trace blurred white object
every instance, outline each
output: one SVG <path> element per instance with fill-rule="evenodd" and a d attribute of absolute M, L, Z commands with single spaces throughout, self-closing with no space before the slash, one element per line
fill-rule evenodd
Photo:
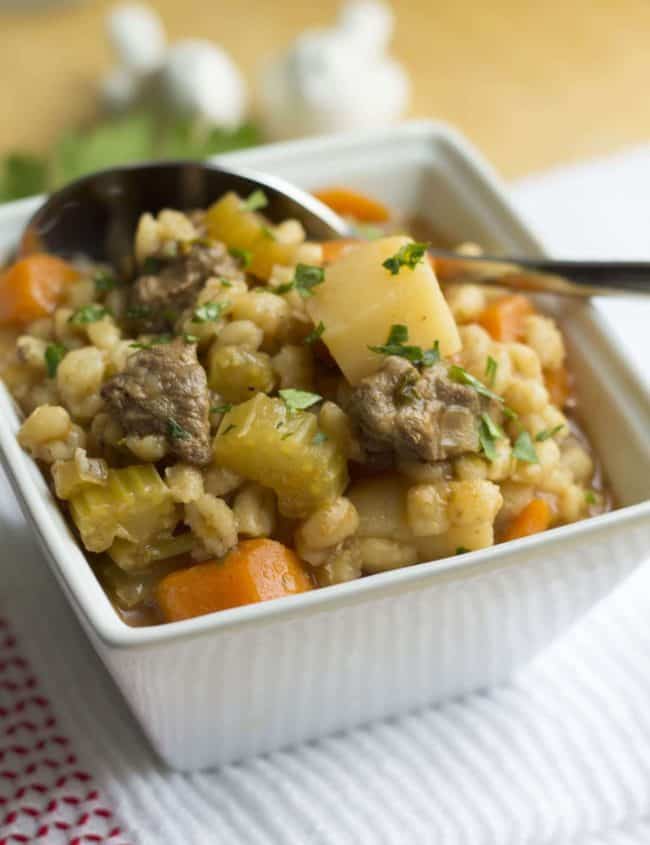
<path fill-rule="evenodd" d="M 234 128 L 243 121 L 246 102 L 246 90 L 244 81 L 237 67 L 224 50 L 217 45 L 205 40 L 188 39 L 177 43 L 168 50 L 161 71 L 161 90 L 171 107 L 181 113 L 194 115 L 220 126 Z"/>
<path fill-rule="evenodd" d="M 113 9 L 107 17 L 106 23 L 108 38 L 122 68 L 137 74 L 143 74 L 156 70 L 161 64 L 164 58 L 166 46 L 166 37 L 161 19 L 151 7 L 143 4 L 124 4 Z"/>
<path fill-rule="evenodd" d="M 100 83 L 100 95 L 104 106 L 113 111 L 124 111 L 139 101 L 145 102 L 155 97 L 161 106 L 184 116 L 194 117 L 210 124 L 233 129 L 244 120 L 247 98 L 246 86 L 237 66 L 221 47 L 207 40 L 189 39 L 167 46 L 162 21 L 153 8 L 143 4 L 125 4 L 116 7 L 107 15 L 106 24 L 108 38 L 119 63 Z"/>
<path fill-rule="evenodd" d="M 393 15 L 389 5 L 373 0 L 358 0 L 343 4 L 336 27 L 303 32 L 282 56 L 277 58 L 263 70 L 260 83 L 260 106 L 266 131 L 272 138 L 281 139 L 294 136 L 318 134 L 385 125 L 399 118 L 405 111 L 409 96 L 409 82 L 404 68 L 386 53 L 393 29 Z"/>

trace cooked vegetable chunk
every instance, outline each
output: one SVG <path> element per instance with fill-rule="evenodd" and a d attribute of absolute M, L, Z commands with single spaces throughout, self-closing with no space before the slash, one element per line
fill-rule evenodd
<path fill-rule="evenodd" d="M 350 383 L 355 384 L 381 367 L 382 358 L 367 347 L 384 344 L 392 326 L 398 324 L 407 325 L 410 343 L 428 349 L 438 340 L 442 356 L 450 356 L 459 351 L 461 344 L 455 321 L 441 291 L 430 263 L 423 258 L 412 267 L 403 265 L 394 275 L 383 264 L 412 242 L 409 238 L 398 236 L 361 244 L 325 269 L 325 282 L 314 289 L 313 294 L 306 302 L 309 314 L 316 325 L 322 322 L 325 327 L 323 340 Z"/>
<path fill-rule="evenodd" d="M 335 441 L 319 438 L 317 420 L 313 414 L 304 411 L 290 409 L 282 399 L 269 397 L 260 393 L 252 399 L 237 406 L 225 414 L 214 442 L 214 454 L 217 464 L 273 489 L 278 496 L 280 513 L 292 517 L 305 517 L 320 504 L 335 498 L 341 494 L 347 482 L 346 458 Z"/>
<path fill-rule="evenodd" d="M 248 268 L 253 274 L 267 279 L 274 264 L 291 265 L 295 263 L 296 245 L 277 241 L 262 217 L 254 211 L 249 211 L 245 203 L 234 193 L 230 191 L 208 209 L 206 222 L 210 236 L 224 242 L 231 248 L 251 254 Z"/>
<path fill-rule="evenodd" d="M 506 530 L 503 538 L 504 542 L 528 536 L 545 530 L 549 527 L 552 515 L 551 510 L 546 500 L 539 498 L 535 498 L 526 505 L 523 509 L 512 521 Z"/>
<path fill-rule="evenodd" d="M 241 402 L 252 397 L 254 393 L 272 391 L 275 381 L 270 357 L 265 353 L 253 351 L 240 346 L 223 346 L 213 345 L 209 355 L 208 376 L 209 386 L 228 402 Z"/>
<path fill-rule="evenodd" d="M 46 254 L 35 254 L 19 260 L 0 275 L 0 324 L 25 324 L 52 313 L 60 300 L 68 284 L 78 278 L 79 274 L 71 265 L 59 258 Z"/>
<path fill-rule="evenodd" d="M 136 543 L 142 543 L 161 534 L 170 533 L 176 521 L 175 507 L 169 490 L 160 477 L 155 467 L 149 463 L 118 469 L 109 469 L 106 486 L 86 486 L 70 498 L 70 511 L 86 549 L 95 552 L 107 551 L 117 537 Z"/>
<path fill-rule="evenodd" d="M 211 561 L 169 574 L 159 584 L 156 591 L 158 603 L 165 621 L 178 621 L 224 609 L 268 600 L 309 590 L 312 586 L 299 558 L 289 548 L 278 542 L 268 539 L 255 539 L 242 542 L 226 556 L 222 562 Z"/>

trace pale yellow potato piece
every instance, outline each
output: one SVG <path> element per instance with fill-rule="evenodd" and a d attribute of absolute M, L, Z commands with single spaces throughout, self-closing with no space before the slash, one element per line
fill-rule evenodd
<path fill-rule="evenodd" d="M 395 276 L 381 265 L 412 239 L 402 236 L 393 236 L 362 244 L 325 269 L 325 282 L 313 288 L 313 296 L 306 301 L 309 314 L 316 326 L 321 320 L 325 327 L 323 340 L 350 383 L 355 384 L 382 366 L 382 356 L 372 352 L 367 347 L 385 344 L 392 325 L 401 323 L 409 328 L 409 343 L 427 349 L 438 339 L 442 355 L 449 356 L 459 351 L 461 343 L 455 321 L 441 291 L 433 269 L 426 257 L 413 269 L 403 266 Z"/>

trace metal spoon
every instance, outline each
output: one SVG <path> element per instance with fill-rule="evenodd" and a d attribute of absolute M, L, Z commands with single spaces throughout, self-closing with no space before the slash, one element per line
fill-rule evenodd
<path fill-rule="evenodd" d="M 186 210 L 204 208 L 230 189 L 245 197 L 257 189 L 263 189 L 269 201 L 264 213 L 277 222 L 290 217 L 300 220 L 310 238 L 325 240 L 353 235 L 351 227 L 336 214 L 312 196 L 282 180 L 215 164 L 179 161 L 135 165 L 108 169 L 83 177 L 51 195 L 30 220 L 21 241 L 20 252 L 45 251 L 64 256 L 85 255 L 96 261 L 106 261 L 119 268 L 126 267 L 131 260 L 134 234 L 140 215 L 147 211 L 155 213 L 163 208 Z M 440 277 L 447 281 L 458 279 L 503 285 L 521 290 L 546 292 L 579 297 L 617 293 L 650 294 L 650 262 L 610 262 L 468 256 L 437 249 L 431 251 Z"/>
<path fill-rule="evenodd" d="M 30 219 L 23 235 L 19 250 L 21 254 L 42 250 L 64 257 L 84 255 L 95 261 L 105 261 L 121 269 L 132 259 L 134 234 L 141 214 L 148 211 L 154 214 L 164 208 L 188 210 L 205 208 L 229 190 L 246 197 L 259 188 L 263 190 L 269 203 L 263 211 L 275 223 L 291 217 L 300 220 L 310 238 L 325 240 L 349 235 L 348 227 L 340 217 L 311 195 L 281 180 L 211 164 L 179 161 L 118 167 L 91 174 L 73 182 L 51 195 Z"/>

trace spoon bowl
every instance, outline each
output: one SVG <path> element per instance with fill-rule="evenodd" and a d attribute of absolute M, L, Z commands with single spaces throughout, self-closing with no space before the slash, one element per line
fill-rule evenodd
<path fill-rule="evenodd" d="M 125 267 L 132 256 L 134 235 L 140 215 L 146 212 L 155 214 L 165 207 L 186 211 L 207 207 L 228 191 L 234 191 L 244 198 L 259 189 L 263 190 L 268 201 L 263 213 L 276 223 L 291 217 L 301 222 L 310 238 L 324 240 L 340 237 L 349 233 L 347 224 L 334 212 L 310 194 L 279 179 L 215 164 L 184 161 L 172 161 L 111 168 L 84 176 L 52 194 L 28 222 L 20 244 L 20 254 L 42 251 L 65 257 L 86 256 L 94 261 L 107 262 L 118 268 Z"/>

